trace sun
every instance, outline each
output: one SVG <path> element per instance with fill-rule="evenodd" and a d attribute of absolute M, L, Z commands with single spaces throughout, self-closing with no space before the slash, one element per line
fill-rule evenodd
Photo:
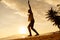
<path fill-rule="evenodd" d="M 26 27 L 22 26 L 23 27 L 19 27 L 18 30 L 19 34 L 27 34 L 27 31 Z"/>

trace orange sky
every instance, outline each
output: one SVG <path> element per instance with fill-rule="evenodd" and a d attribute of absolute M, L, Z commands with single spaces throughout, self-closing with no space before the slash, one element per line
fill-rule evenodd
<path fill-rule="evenodd" d="M 22 27 L 26 28 L 26 32 L 27 30 L 26 34 L 28 34 L 27 28 L 28 24 L 29 23 L 27 19 L 28 19 L 28 12 L 27 14 L 28 9 L 27 0 L 2 0 L 0 3 L 0 37 L 2 37 L 12 35 L 19 34 L 20 33 L 19 30 L 22 31 L 20 30 L 21 28 Z M 45 0 L 30 0 L 31 5 L 34 16 L 35 20 L 35 23 L 34 28 L 40 33 L 38 34 L 42 34 L 50 32 L 56 31 L 59 29 L 57 27 L 52 25 L 53 23 L 49 21 L 46 20 L 48 19 L 44 18 L 47 16 L 45 15 L 47 11 L 48 11 L 51 6 L 55 7 L 57 3 L 58 5 L 60 1 L 58 0 L 47 0 L 49 1 Z M 33 32 L 33 34 L 34 34 L 34 33 Z"/>

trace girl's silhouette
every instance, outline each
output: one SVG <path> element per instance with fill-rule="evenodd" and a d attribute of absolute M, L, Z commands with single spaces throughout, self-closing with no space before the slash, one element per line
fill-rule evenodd
<path fill-rule="evenodd" d="M 37 35 L 39 35 L 37 31 L 32 27 L 34 27 L 34 23 L 35 21 L 33 15 L 30 4 L 29 5 L 29 0 L 28 0 L 28 4 L 29 8 L 28 13 L 29 13 L 28 17 L 28 21 L 30 21 L 29 25 L 28 26 L 28 30 L 30 34 L 29 36 L 32 36 L 31 32 L 31 28 L 36 34 Z"/>

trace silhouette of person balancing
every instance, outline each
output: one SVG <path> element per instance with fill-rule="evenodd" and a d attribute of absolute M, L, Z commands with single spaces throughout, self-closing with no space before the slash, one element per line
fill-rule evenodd
<path fill-rule="evenodd" d="M 30 35 L 27 36 L 32 36 L 31 29 L 37 34 L 35 36 L 39 35 L 37 31 L 32 27 L 34 27 L 34 23 L 35 21 L 33 15 L 30 4 L 29 5 L 29 0 L 28 0 L 28 4 L 29 8 L 28 13 L 29 13 L 28 17 L 28 21 L 30 21 L 29 25 L 28 26 L 28 30 Z"/>

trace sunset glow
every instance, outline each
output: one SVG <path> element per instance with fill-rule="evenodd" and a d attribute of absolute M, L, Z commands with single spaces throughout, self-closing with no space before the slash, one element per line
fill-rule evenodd
<path fill-rule="evenodd" d="M 27 32 L 26 28 L 22 26 L 22 27 L 19 28 L 18 31 L 19 34 L 26 34 Z"/>

